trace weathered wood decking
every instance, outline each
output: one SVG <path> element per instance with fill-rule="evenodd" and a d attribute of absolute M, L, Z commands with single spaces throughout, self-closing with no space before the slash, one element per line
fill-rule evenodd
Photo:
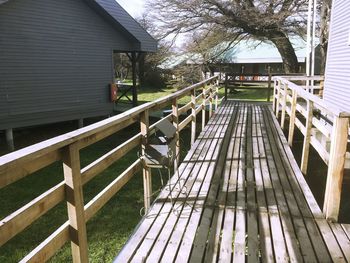
<path fill-rule="evenodd" d="M 115 260 L 117 262 L 160 262 L 204 262 L 245 262 L 271 262 L 275 261 L 282 262 L 343 262 L 350 261 L 350 226 L 327 222 L 318 206 L 297 165 L 280 128 L 272 115 L 268 105 L 262 104 L 238 103 L 227 100 L 218 110 L 199 137 L 179 168 L 181 179 L 181 189 L 176 181 L 177 175 L 172 178 L 172 195 L 175 200 L 173 206 L 169 197 L 169 189 L 163 190 Z"/>

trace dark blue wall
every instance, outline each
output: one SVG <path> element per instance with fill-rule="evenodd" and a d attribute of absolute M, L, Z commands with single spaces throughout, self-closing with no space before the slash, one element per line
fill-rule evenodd
<path fill-rule="evenodd" d="M 108 83 L 113 80 L 112 57 L 113 50 L 124 51 L 129 51 L 137 48 L 140 44 L 122 31 L 118 29 L 98 14 L 82 0 L 12 0 L 0 5 L 0 129 L 13 128 L 110 114 L 113 109 L 113 104 L 109 102 L 109 94 Z"/>

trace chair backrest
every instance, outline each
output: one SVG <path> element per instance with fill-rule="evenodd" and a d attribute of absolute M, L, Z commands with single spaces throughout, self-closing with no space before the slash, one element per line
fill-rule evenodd
<path fill-rule="evenodd" d="M 164 134 L 168 139 L 172 139 L 175 135 L 176 131 L 176 129 L 172 123 L 169 120 L 165 119 L 164 120 L 157 124 L 156 127 L 156 128 Z"/>

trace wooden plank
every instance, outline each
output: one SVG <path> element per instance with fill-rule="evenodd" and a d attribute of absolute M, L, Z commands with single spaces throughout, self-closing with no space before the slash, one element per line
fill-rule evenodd
<path fill-rule="evenodd" d="M 152 191 L 151 170 L 149 167 L 148 168 L 144 162 L 143 165 L 143 179 L 144 201 L 144 208 L 146 215 L 150 207 L 152 195 Z M 142 138 L 141 149 L 141 156 L 144 156 L 145 152 L 145 149 L 148 141 L 149 129 L 149 112 L 150 111 L 146 110 L 140 114 L 140 130 Z"/>
<path fill-rule="evenodd" d="M 332 220 L 337 221 L 338 219 L 340 204 L 341 197 L 344 168 L 347 145 L 348 136 L 349 122 L 349 118 L 335 118 L 333 125 L 329 163 L 327 175 L 327 180 L 325 196 L 324 205 L 323 210 L 328 220 Z"/>
<path fill-rule="evenodd" d="M 73 262 L 88 262 L 88 252 L 86 228 L 85 220 L 84 205 L 82 187 L 80 168 L 80 162 L 79 149 L 77 144 L 73 144 L 66 147 L 63 156 L 63 168 L 66 187 L 67 208 L 70 230 L 70 234 L 72 253 Z"/>
<path fill-rule="evenodd" d="M 86 222 L 94 215 L 113 197 L 137 172 L 141 170 L 142 166 L 141 160 L 139 159 L 132 164 L 119 176 L 114 180 L 90 201 L 84 206 L 85 212 L 85 216 Z"/>
<path fill-rule="evenodd" d="M 271 186 L 276 197 L 275 200 L 273 199 L 270 201 L 268 197 L 268 202 L 272 202 L 272 204 L 277 205 L 278 214 L 274 213 L 270 215 L 271 224 L 272 228 L 273 242 L 277 261 L 281 260 L 284 261 L 288 260 L 295 261 L 302 260 L 300 249 L 297 244 L 297 241 L 291 220 L 286 199 L 283 192 L 278 172 L 280 171 L 279 163 L 274 161 L 274 149 L 271 143 L 271 138 L 267 129 L 267 126 L 264 114 L 263 116 L 264 120 L 262 124 L 262 131 L 265 148 L 267 158 L 267 165 L 263 162 L 264 166 L 268 165 L 268 171 L 270 179 L 272 184 Z M 283 230 L 283 236 L 281 236 L 281 230 Z M 283 227 L 280 230 L 279 224 Z"/>
<path fill-rule="evenodd" d="M 212 116 L 213 110 L 213 93 L 212 86 L 209 86 L 209 120 Z"/>
<path fill-rule="evenodd" d="M 191 250 L 194 237 L 202 212 L 204 201 L 203 197 L 205 197 L 210 185 L 214 169 L 214 163 L 211 158 L 217 158 L 218 152 L 218 146 L 220 143 L 220 138 L 223 131 L 225 130 L 224 125 L 227 121 L 229 114 L 225 115 L 218 114 L 217 117 L 223 116 L 221 123 L 218 126 L 219 128 L 212 138 L 217 138 L 212 140 L 211 149 L 209 149 L 207 156 L 199 157 L 197 163 L 201 164 L 201 171 L 199 172 L 200 178 L 197 178 L 191 191 L 193 194 L 188 195 L 187 200 L 191 200 L 191 196 L 196 200 L 193 204 L 194 209 L 190 215 L 187 215 L 183 210 L 179 216 L 179 219 L 165 251 L 166 258 L 162 258 L 165 261 L 176 259 L 180 262 L 187 259 Z M 225 107 L 222 107 L 224 111 L 225 113 Z M 204 174 L 205 178 L 203 179 Z"/>
<path fill-rule="evenodd" d="M 18 163 L 19 162 L 14 162 L 10 165 L 0 164 L 0 189 L 21 179 L 47 166 L 61 159 L 62 157 L 61 150 L 55 150 L 44 155 L 40 156 Z"/>
<path fill-rule="evenodd" d="M 174 99 L 172 103 L 172 110 L 173 120 L 173 124 L 176 129 L 175 138 L 176 143 L 175 150 L 175 157 L 177 161 L 178 164 L 180 160 L 180 134 L 179 119 L 178 104 L 178 100 L 176 99 Z"/>
<path fill-rule="evenodd" d="M 233 262 L 245 262 L 246 246 L 246 232 L 247 228 L 246 221 L 246 206 L 245 199 L 246 201 L 245 186 L 245 180 L 246 182 L 245 171 L 246 160 L 245 151 L 245 144 L 247 125 L 247 108 L 245 103 L 244 107 L 240 109 L 243 113 L 242 124 L 241 122 L 242 127 L 240 137 L 239 157 L 239 162 L 237 178 L 237 195 L 235 225 L 235 236 L 233 240 Z"/>
<path fill-rule="evenodd" d="M 69 223 L 68 221 L 61 226 L 39 245 L 21 260 L 20 263 L 35 262 L 45 262 L 49 260 L 64 244 L 70 240 Z"/>
<path fill-rule="evenodd" d="M 187 111 L 190 109 L 191 109 L 192 102 L 190 100 L 190 102 L 183 106 L 178 109 L 178 114 L 180 115 L 186 113 L 187 115 Z"/>
<path fill-rule="evenodd" d="M 189 216 L 185 214 L 189 214 L 198 213 L 193 209 L 198 206 L 197 202 L 193 202 L 192 198 L 197 196 L 200 192 L 201 186 L 204 178 L 197 178 L 202 177 L 208 172 L 208 164 L 202 162 L 199 160 L 205 158 L 204 160 L 208 159 L 213 152 L 216 145 L 215 141 L 210 142 L 206 142 L 207 145 L 206 150 L 195 158 L 199 159 L 193 166 L 193 170 L 188 173 L 184 173 L 184 176 L 188 176 L 189 173 L 192 178 L 188 178 L 186 183 L 186 187 L 189 191 L 188 194 L 183 195 L 180 191 L 177 196 L 174 197 L 180 200 L 175 202 L 174 207 L 180 207 L 181 205 L 181 210 L 177 210 L 178 215 L 170 221 L 168 219 L 164 228 L 160 234 L 157 240 L 156 244 L 147 260 L 148 262 L 152 262 L 159 261 L 161 257 L 161 253 L 165 248 L 166 243 L 161 243 L 158 241 L 166 239 L 170 244 L 175 245 L 180 243 L 175 240 L 180 238 L 179 233 L 183 233 L 185 227 Z M 163 255 L 166 255 L 166 259 L 168 260 L 176 255 L 176 249 L 175 247 L 167 251 L 169 248 L 168 244 L 166 250 Z M 215 136 L 216 130 L 211 128 L 210 136 Z M 181 196 L 183 196 L 183 201 L 181 201 Z M 187 208 L 183 206 L 191 206 Z M 192 158 L 193 161 L 197 159 Z"/>
<path fill-rule="evenodd" d="M 215 229 L 213 232 L 211 229 L 210 233 L 204 259 L 205 262 L 216 262 L 218 258 L 220 262 L 230 261 L 232 254 L 232 240 L 234 221 L 235 212 L 233 199 L 235 199 L 236 185 L 236 178 L 237 172 L 232 171 L 232 176 L 231 173 L 231 169 L 233 170 L 231 164 L 233 157 L 233 152 L 235 145 L 237 142 L 235 138 L 238 131 L 239 126 L 235 125 L 232 136 L 231 136 L 226 158 L 225 167 L 223 173 L 223 182 L 217 200 L 214 213 L 214 217 L 212 221 L 211 228 Z M 242 115 L 238 114 L 237 121 Z"/>
<path fill-rule="evenodd" d="M 331 260 L 334 262 L 346 262 L 346 261 L 337 241 L 328 223 L 325 219 L 315 219 L 315 220 L 323 238 L 329 252 L 331 256 Z M 327 261 L 330 262 L 332 261 Z"/>
<path fill-rule="evenodd" d="M 264 152 L 264 147 L 261 136 L 257 136 L 261 133 L 260 119 L 261 113 L 260 107 L 256 106 L 254 108 L 254 118 L 255 122 L 253 126 L 256 130 L 255 136 L 258 141 L 257 145 L 253 147 L 254 165 L 254 171 L 256 187 L 256 191 L 258 211 L 258 219 L 260 248 L 259 249 L 261 256 L 262 262 L 274 262 L 274 254 L 272 244 L 271 227 L 270 229 L 267 204 L 264 185 L 262 175 L 262 169 L 261 162 L 262 158 L 265 162 L 267 162 L 265 154 L 261 154 Z"/>
<path fill-rule="evenodd" d="M 283 92 L 282 96 L 283 95 L 282 105 L 281 120 L 281 128 L 284 129 L 285 120 L 286 114 L 287 101 L 288 89 L 289 89 L 287 84 L 284 84 Z"/>
<path fill-rule="evenodd" d="M 202 111 L 202 129 L 203 131 L 205 127 L 206 111 L 206 99 L 205 86 L 203 86 L 202 95 L 202 106 L 201 104 Z"/>
<path fill-rule="evenodd" d="M 312 125 L 313 111 L 313 103 L 312 101 L 308 101 L 307 105 L 307 109 L 306 126 L 305 124 L 306 128 L 304 138 L 302 153 L 301 164 L 301 170 L 305 175 L 307 172 L 308 162 L 309 158 L 310 142 Z"/>
<path fill-rule="evenodd" d="M 235 115 L 231 116 L 228 126 L 223 138 L 222 142 L 219 147 L 219 156 L 217 156 L 213 178 L 211 181 L 209 191 L 205 203 L 205 207 L 197 230 L 197 234 L 194 239 L 193 248 L 191 252 L 190 261 L 196 262 L 203 257 L 206 246 L 207 235 L 210 228 L 211 218 L 213 214 L 213 206 L 215 203 L 217 197 L 221 179 L 221 175 L 223 171 L 226 160 L 227 150 L 229 146 L 230 138 L 233 130 L 236 117 L 236 113 Z M 187 261 L 187 254 L 182 259 Z M 182 248 L 182 253 L 184 253 Z"/>
<path fill-rule="evenodd" d="M 280 99 L 281 93 L 280 95 L 281 91 L 281 81 L 279 80 L 277 81 L 277 85 L 276 92 L 277 90 L 276 97 L 275 111 L 275 115 L 278 120 L 279 114 L 280 101 L 281 97 Z"/>
<path fill-rule="evenodd" d="M 82 178 L 82 183 L 84 184 L 86 183 L 106 169 L 133 149 L 141 144 L 142 140 L 142 135 L 139 133 L 133 137 L 123 143 L 102 156 L 90 164 L 85 167 L 81 170 Z"/>
<path fill-rule="evenodd" d="M 297 95 L 297 94 L 293 89 L 292 93 L 291 110 L 289 124 L 288 145 L 289 144 L 291 147 L 293 143 L 295 123 L 296 113 Z"/>
<path fill-rule="evenodd" d="M 341 225 L 343 229 L 347 235 L 347 236 L 350 241 L 350 225 L 348 224 L 341 224 Z"/>
<path fill-rule="evenodd" d="M 289 178 L 294 192 L 299 192 L 301 188 L 302 194 L 296 195 L 296 200 L 304 218 L 305 225 L 308 232 L 309 236 L 312 236 L 311 241 L 315 250 L 315 253 L 319 261 L 324 261 L 328 262 L 331 261 L 327 248 L 319 231 L 312 216 L 319 218 L 324 218 L 322 213 L 298 166 L 296 162 L 285 138 L 283 132 L 279 127 L 276 119 L 272 117 L 271 111 L 264 109 L 271 114 L 266 114 L 274 124 L 272 131 L 275 137 L 279 141 L 278 145 L 283 153 L 282 146 L 284 147 L 285 160 L 288 160 L 289 164 L 286 168 L 292 175 L 294 172 L 294 176 L 290 176 Z M 309 210 L 305 208 L 305 203 L 306 201 L 313 214 L 311 215 Z M 333 245 L 333 240 L 330 240 L 330 244 Z M 337 255 L 337 252 L 334 253 Z"/>
<path fill-rule="evenodd" d="M 204 164 L 208 166 L 208 171 L 198 194 L 198 199 L 200 199 L 196 201 L 196 211 L 191 216 L 185 231 L 183 234 L 182 240 L 179 246 L 182 249 L 178 252 L 176 261 L 180 262 L 187 261 L 190 255 L 194 240 L 198 236 L 195 236 L 196 232 L 200 233 L 197 229 L 200 221 L 203 214 L 205 198 L 208 194 L 210 187 L 213 182 L 214 178 L 213 176 L 214 172 L 215 162 L 219 154 L 219 148 L 227 128 L 228 121 L 232 114 L 230 108 L 224 108 L 224 121 L 221 125 L 220 133 L 214 137 L 218 138 L 213 140 L 216 146 L 213 150 L 210 157 L 210 162 Z M 201 181 L 197 182 L 200 183 Z"/>
<path fill-rule="evenodd" d="M 158 202 L 156 201 L 152 207 L 151 214 L 154 216 L 149 216 L 144 218 L 135 232 L 121 251 L 116 259 L 117 262 L 125 262 L 129 260 L 133 256 L 137 249 L 140 245 L 145 236 L 154 223 L 156 216 L 160 213 L 163 206 L 165 202 Z M 193 170 L 194 164 L 191 160 L 193 159 L 197 159 L 201 156 L 205 156 L 212 142 L 206 138 L 210 137 L 216 133 L 212 134 L 213 130 L 208 128 L 201 133 L 193 146 L 189 152 L 186 156 L 182 164 L 179 168 L 180 176 L 186 178 L 187 174 L 194 175 L 199 173 Z M 158 199 L 168 197 L 169 192 L 162 191 Z M 220 120 L 218 113 L 217 118 L 211 119 L 211 124 L 215 125 L 216 122 Z M 191 188 L 191 182 L 195 182 L 195 177 L 191 180 L 189 180 L 189 186 L 186 182 L 186 186 Z M 175 185 L 176 181 L 173 176 L 170 183 L 170 185 Z M 177 242 L 173 240 L 170 244 L 174 244 Z M 224 108 L 220 108 L 219 112 L 222 112 Z M 179 230 L 183 232 L 183 226 Z M 182 220 L 181 216 L 178 220 Z M 174 249 L 170 250 L 174 253 Z M 199 168 L 202 166 L 195 166 Z M 177 222 L 177 227 L 179 224 Z"/>
<path fill-rule="evenodd" d="M 350 239 L 349 239 L 341 225 L 336 223 L 330 223 L 331 228 L 337 240 L 339 245 L 341 248 L 345 258 L 347 262 L 350 262 Z"/>
<path fill-rule="evenodd" d="M 4 244 L 9 240 L 22 231 L 40 217 L 48 211 L 59 203 L 64 200 L 65 196 L 65 183 L 63 182 L 52 188 L 33 200 L 10 215 L 6 217 L 0 221 L 0 247 Z"/>
<path fill-rule="evenodd" d="M 253 137 L 252 133 L 253 125 L 253 112 L 252 105 L 249 105 L 247 115 L 248 115 L 247 122 L 245 145 L 246 161 L 245 165 L 246 169 L 246 188 L 247 210 L 247 215 L 246 213 L 247 221 L 247 229 L 248 262 L 259 262 L 259 250 L 258 227 L 257 205 L 256 202 L 256 186 L 254 172 L 253 147 Z"/>
<path fill-rule="evenodd" d="M 179 128 L 179 131 L 183 130 L 190 122 L 191 124 L 192 119 L 192 115 L 187 116 L 182 122 L 180 122 L 179 126 L 178 130 Z"/>
<path fill-rule="evenodd" d="M 191 94 L 191 117 L 192 115 L 191 124 L 191 146 L 193 146 L 196 138 L 196 95 L 196 90 L 194 89 Z"/>
<path fill-rule="evenodd" d="M 309 262 L 316 261 L 316 256 L 313 250 L 313 247 L 309 239 L 305 224 L 302 219 L 301 207 L 296 204 L 300 203 L 297 201 L 301 193 L 294 190 L 292 190 L 285 167 L 286 162 L 281 153 L 281 148 L 278 143 L 278 139 L 274 135 L 273 128 L 274 126 L 267 120 L 266 127 L 267 125 L 267 133 L 271 139 L 270 140 L 271 147 L 274 157 L 279 176 L 280 182 L 280 186 L 284 190 L 285 201 L 284 201 L 287 205 L 290 212 L 292 227 L 288 222 L 290 219 L 286 219 L 287 230 L 289 235 L 291 239 L 291 247 L 294 246 L 300 249 L 303 257 L 305 261 Z M 299 257 L 302 255 L 296 254 L 295 259 L 299 261 Z M 282 213 L 288 215 L 287 210 Z M 293 251 L 293 249 L 289 249 L 288 251 Z M 278 188 L 274 185 L 275 190 Z M 268 115 L 264 116 L 268 119 Z M 306 208 L 305 206 L 302 207 Z"/>
<path fill-rule="evenodd" d="M 236 212 L 236 196 L 238 184 L 239 163 L 239 159 L 241 144 L 241 136 L 243 129 L 244 115 L 244 111 L 239 110 L 238 115 L 236 122 L 236 127 L 234 133 L 231 137 L 232 152 L 229 150 L 225 170 L 230 169 L 230 177 L 228 185 L 227 193 L 227 197 L 225 211 L 225 219 L 223 223 L 222 237 L 221 239 L 219 259 L 220 262 L 230 262 L 233 255 L 233 243 L 235 238 L 234 233 L 235 220 Z M 240 104 L 236 104 L 236 108 L 240 109 Z"/>

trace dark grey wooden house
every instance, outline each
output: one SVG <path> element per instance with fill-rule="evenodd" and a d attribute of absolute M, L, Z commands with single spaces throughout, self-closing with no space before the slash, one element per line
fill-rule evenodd
<path fill-rule="evenodd" d="M 156 41 L 114 0 L 0 0 L 0 130 L 9 130 L 14 128 L 111 114 L 113 110 L 113 104 L 110 99 L 109 83 L 114 80 L 113 65 L 113 52 L 131 52 L 135 58 L 137 53 L 156 51 Z"/>

